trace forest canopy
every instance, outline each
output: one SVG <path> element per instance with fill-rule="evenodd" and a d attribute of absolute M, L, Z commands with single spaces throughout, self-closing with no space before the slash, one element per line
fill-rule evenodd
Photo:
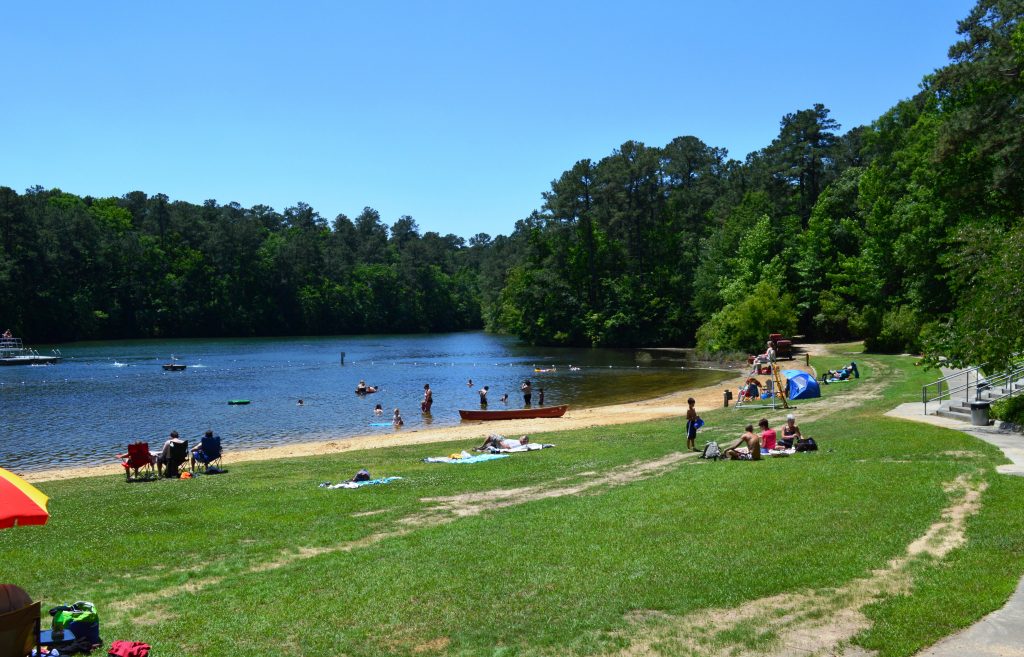
<path fill-rule="evenodd" d="M 822 103 L 784 115 L 773 141 L 741 161 L 693 136 L 681 136 L 660 147 L 629 140 L 598 161 L 581 160 L 553 180 L 539 208 L 517 223 L 511 236 L 463 238 L 422 231 L 409 215 L 388 224 L 370 207 L 353 220 L 341 214 L 329 222 L 304 202 L 284 210 L 209 201 L 199 205 L 135 191 L 118 198 L 79 197 L 56 189 L 0 190 L 0 320 L 35 341 L 101 338 L 412 332 L 436 332 L 483 328 L 510 333 L 530 342 L 582 346 L 693 345 L 707 352 L 754 350 L 770 331 L 795 332 L 820 340 L 864 339 L 870 350 L 925 351 L 961 362 L 1004 364 L 1024 349 L 1024 286 L 1020 272 L 1024 246 L 1024 0 L 981 0 L 960 24 L 946 66 L 925 77 L 916 95 L 897 103 L 870 125 L 843 130 Z"/>

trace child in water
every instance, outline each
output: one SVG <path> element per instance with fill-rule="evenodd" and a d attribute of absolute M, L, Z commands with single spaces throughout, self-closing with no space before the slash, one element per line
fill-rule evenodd
<path fill-rule="evenodd" d="M 404 425 L 404 421 L 401 416 L 399 408 L 395 408 L 393 418 L 393 427 L 400 427 Z"/>
<path fill-rule="evenodd" d="M 382 405 L 379 403 L 375 405 L 374 411 L 374 415 L 379 417 L 383 415 Z"/>

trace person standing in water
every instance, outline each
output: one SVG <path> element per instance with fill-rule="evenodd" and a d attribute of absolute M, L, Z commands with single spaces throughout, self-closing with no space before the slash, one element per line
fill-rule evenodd
<path fill-rule="evenodd" d="M 487 396 L 489 391 L 489 386 L 483 386 L 478 392 L 480 400 L 480 404 L 481 408 L 487 408 L 488 404 Z"/>
<path fill-rule="evenodd" d="M 428 414 L 431 412 L 432 402 L 432 393 L 429 383 L 424 385 L 424 395 L 423 400 L 421 403 L 421 412 Z"/>
<path fill-rule="evenodd" d="M 532 389 L 531 384 L 529 380 L 525 380 L 521 386 L 521 390 L 523 395 L 524 403 L 525 406 L 530 406 L 532 397 Z"/>
<path fill-rule="evenodd" d="M 395 407 L 393 417 L 393 426 L 397 428 L 404 425 L 404 421 L 400 414 L 400 410 Z"/>
<path fill-rule="evenodd" d="M 697 430 L 696 424 L 698 419 L 698 415 L 695 409 L 695 399 L 690 397 L 687 401 L 688 405 L 688 409 L 686 413 L 686 425 L 687 449 L 693 451 L 698 451 L 695 446 L 695 442 Z"/>
<path fill-rule="evenodd" d="M 539 388 L 539 405 L 542 406 L 545 404 L 545 392 L 543 388 Z"/>

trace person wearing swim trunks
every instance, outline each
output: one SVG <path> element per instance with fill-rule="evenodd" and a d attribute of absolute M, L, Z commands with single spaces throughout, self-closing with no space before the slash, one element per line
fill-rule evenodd
<path fill-rule="evenodd" d="M 697 430 L 696 424 L 698 419 L 698 415 L 695 409 L 695 401 L 692 397 L 687 400 L 688 405 L 688 409 L 686 413 L 686 425 L 687 447 L 688 451 L 700 451 L 695 448 L 695 442 Z"/>
<path fill-rule="evenodd" d="M 761 460 L 761 447 L 760 436 L 754 432 L 753 425 L 747 425 L 744 432 L 736 443 L 730 448 L 726 450 L 725 455 L 732 460 Z"/>

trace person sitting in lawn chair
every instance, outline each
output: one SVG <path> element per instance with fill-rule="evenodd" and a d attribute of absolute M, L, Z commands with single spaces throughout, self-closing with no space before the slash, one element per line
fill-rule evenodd
<path fill-rule="evenodd" d="M 760 390 L 761 384 L 755 377 L 749 377 L 739 391 L 738 401 L 741 402 L 757 400 L 760 395 Z"/>
<path fill-rule="evenodd" d="M 191 450 L 190 459 L 191 470 L 195 470 L 197 463 L 204 467 L 207 472 L 211 472 L 211 468 L 216 469 L 215 463 L 219 463 L 222 456 L 221 437 L 215 436 L 212 430 L 207 430 L 204 435 L 199 444 Z"/>

